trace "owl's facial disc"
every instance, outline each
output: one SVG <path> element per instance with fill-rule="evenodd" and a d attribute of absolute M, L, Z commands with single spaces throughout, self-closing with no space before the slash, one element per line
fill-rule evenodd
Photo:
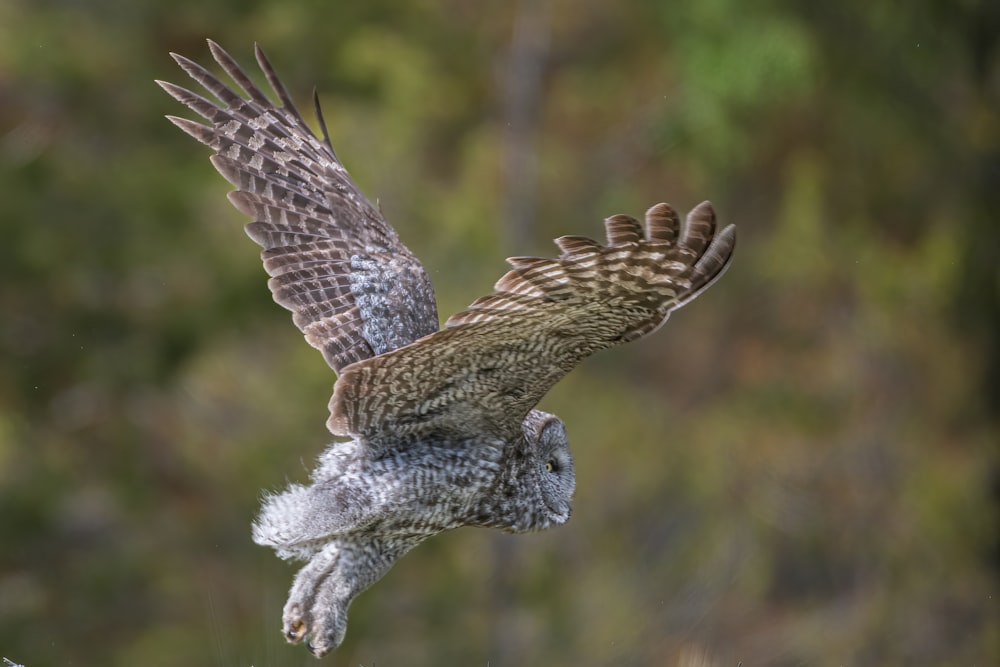
<path fill-rule="evenodd" d="M 573 460 L 569 450 L 568 441 L 563 423 L 554 416 L 534 411 L 532 417 L 537 418 L 535 434 L 525 433 L 535 450 L 535 460 L 539 476 L 539 489 L 544 503 L 549 515 L 548 519 L 554 524 L 561 524 L 568 520 L 571 512 L 571 502 L 575 487 L 575 474 Z"/>

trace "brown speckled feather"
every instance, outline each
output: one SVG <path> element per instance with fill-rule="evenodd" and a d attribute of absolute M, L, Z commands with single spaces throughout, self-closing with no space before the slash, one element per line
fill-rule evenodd
<path fill-rule="evenodd" d="M 257 61 L 282 105 L 276 107 L 222 48 L 210 40 L 209 45 L 214 58 L 240 89 L 235 91 L 199 65 L 177 54 L 172 56 L 192 78 L 218 99 L 217 103 L 171 83 L 157 82 L 172 96 L 209 121 L 209 125 L 169 116 L 170 120 L 194 138 L 216 150 L 211 163 L 237 189 L 228 196 L 235 207 L 255 220 L 245 227 L 249 236 L 263 248 L 262 257 L 275 301 L 293 313 L 293 320 L 311 345 L 321 350 L 330 366 L 338 372 L 347 365 L 403 346 L 439 329 L 434 296 L 428 274 L 373 205 L 362 194 L 332 150 L 317 102 L 316 108 L 324 138 L 320 140 L 307 125 L 261 50 L 256 48 Z"/>
<path fill-rule="evenodd" d="M 328 427 L 334 434 L 362 436 L 376 442 L 411 438 L 496 436 L 513 439 L 528 412 L 557 381 L 591 353 L 637 339 L 660 327 L 672 311 L 693 299 L 721 275 L 729 263 L 735 243 L 735 229 L 732 225 L 717 233 L 713 208 L 705 201 L 691 212 L 682 231 L 677 214 L 666 204 L 658 204 L 647 211 L 645 227 L 629 216 L 619 215 L 606 219 L 607 246 L 582 237 L 563 237 L 555 241 L 563 253 L 556 259 L 515 257 L 507 261 L 514 267 L 496 283 L 494 294 L 478 299 L 466 310 L 449 318 L 445 329 L 408 346 L 345 368 L 335 388 Z"/>

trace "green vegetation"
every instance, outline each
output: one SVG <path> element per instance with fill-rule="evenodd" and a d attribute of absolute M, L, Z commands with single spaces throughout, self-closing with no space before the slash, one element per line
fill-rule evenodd
<path fill-rule="evenodd" d="M 279 633 L 280 610 L 293 570 L 248 538 L 260 490 L 300 479 L 328 439 L 323 427 L 333 375 L 267 295 L 263 271 L 205 151 L 161 117 L 184 112 L 152 80 L 186 83 L 169 50 L 208 63 L 207 36 L 250 65 L 254 40 L 262 44 L 305 110 L 316 84 L 339 156 L 431 271 L 445 317 L 490 290 L 509 254 L 551 254 L 549 239 L 564 234 L 601 235 L 601 217 L 668 201 L 684 211 L 707 197 L 741 235 L 733 267 L 720 283 L 649 340 L 591 358 L 541 404 L 565 419 L 573 441 L 579 480 L 574 519 L 562 528 L 527 537 L 464 529 L 424 543 L 354 605 L 346 642 L 329 665 L 987 665 L 1000 663 L 998 503 L 1000 416 L 1000 5 L 986 0 L 812 3 L 801 0 L 600 3 L 379 0 L 367 2 L 93 0 L 85 3 L 9 0 L 0 4 L 0 586 L 0 654 L 27 666 L 315 665 L 302 648 L 286 647 Z M 540 86 L 518 87 L 537 72 Z"/>

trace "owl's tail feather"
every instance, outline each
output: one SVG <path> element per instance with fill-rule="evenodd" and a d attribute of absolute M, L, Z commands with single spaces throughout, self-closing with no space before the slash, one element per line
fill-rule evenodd
<path fill-rule="evenodd" d="M 307 560 L 320 550 L 330 539 L 356 528 L 369 517 L 371 505 L 370 498 L 355 490 L 332 488 L 327 484 L 320 483 L 312 486 L 293 484 L 280 494 L 264 493 L 261 512 L 253 523 L 252 536 L 255 543 L 273 548 L 283 560 Z"/>

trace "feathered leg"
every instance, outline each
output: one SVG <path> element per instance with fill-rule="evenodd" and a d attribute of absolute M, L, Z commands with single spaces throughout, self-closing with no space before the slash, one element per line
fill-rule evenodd
<path fill-rule="evenodd" d="M 308 638 L 308 648 L 317 658 L 338 647 L 345 636 L 348 608 L 355 597 L 384 575 L 399 558 L 425 538 L 423 537 L 394 538 L 389 540 L 338 537 L 324 546 L 296 575 L 283 612 L 283 631 L 289 642 L 296 643 Z"/>

